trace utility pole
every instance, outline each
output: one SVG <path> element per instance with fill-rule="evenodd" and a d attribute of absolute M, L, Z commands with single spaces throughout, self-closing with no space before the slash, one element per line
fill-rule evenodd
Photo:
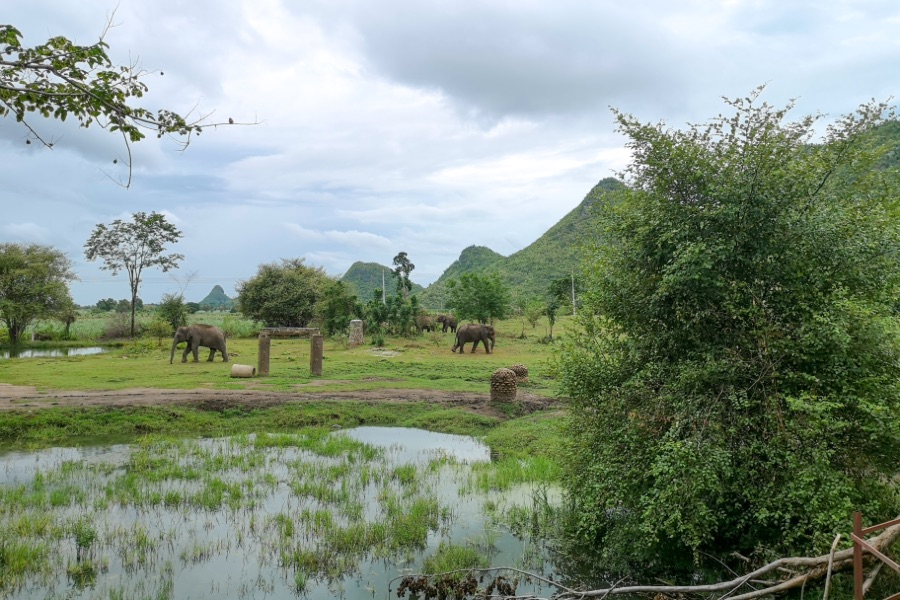
<path fill-rule="evenodd" d="M 382 286 L 382 298 L 383 304 L 386 304 L 385 287 L 385 278 L 384 267 L 382 270 L 382 281 L 383 279 Z"/>
<path fill-rule="evenodd" d="M 575 288 L 574 275 L 572 272 L 571 277 L 571 299 L 572 303 L 573 315 L 574 317 L 576 314 L 576 307 Z"/>

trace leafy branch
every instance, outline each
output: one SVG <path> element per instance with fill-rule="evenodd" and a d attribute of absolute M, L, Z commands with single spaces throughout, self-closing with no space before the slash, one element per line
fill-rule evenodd
<path fill-rule="evenodd" d="M 11 25 L 0 25 L 0 116 L 12 116 L 27 129 L 26 145 L 35 142 L 52 149 L 55 141 L 42 136 L 27 118 L 32 113 L 62 121 L 72 118 L 85 128 L 95 125 L 122 136 L 127 156 L 128 178 L 121 186 L 129 188 L 132 180 L 132 161 L 131 144 L 143 140 L 152 131 L 158 139 L 167 136 L 175 140 L 183 151 L 190 143 L 192 136 L 201 134 L 203 128 L 236 124 L 230 117 L 226 122 L 208 122 L 211 112 L 194 119 L 167 109 L 152 110 L 131 104 L 150 90 L 143 80 L 153 72 L 142 69 L 138 63 L 115 65 L 107 54 L 109 47 L 104 38 L 111 25 L 111 18 L 97 43 L 85 46 L 79 45 L 62 36 L 52 37 L 45 43 L 32 47 L 23 46 L 21 32 Z"/>

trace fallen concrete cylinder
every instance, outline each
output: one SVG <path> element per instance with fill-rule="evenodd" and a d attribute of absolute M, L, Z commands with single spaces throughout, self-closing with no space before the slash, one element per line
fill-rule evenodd
<path fill-rule="evenodd" d="M 231 370 L 231 377 L 244 378 L 248 378 L 256 376 L 256 368 L 251 365 L 233 364 Z"/>

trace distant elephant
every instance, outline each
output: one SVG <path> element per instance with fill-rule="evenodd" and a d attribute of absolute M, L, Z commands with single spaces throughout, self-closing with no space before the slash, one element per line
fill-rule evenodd
<path fill-rule="evenodd" d="M 417 315 L 415 318 L 415 323 L 417 331 L 421 333 L 424 331 L 434 332 L 436 329 L 435 322 L 433 317 L 429 315 Z"/>
<path fill-rule="evenodd" d="M 450 331 L 455 333 L 457 330 L 457 320 L 453 316 L 447 315 L 441 315 L 436 318 L 437 322 L 442 324 L 443 326 L 442 332 L 445 333 L 450 329 Z"/>
<path fill-rule="evenodd" d="M 187 362 L 187 354 L 192 351 L 194 358 L 194 362 L 199 362 L 199 346 L 210 348 L 209 361 L 213 361 L 216 350 L 221 353 L 223 362 L 229 361 L 226 346 L 225 335 L 218 327 L 202 324 L 178 327 L 174 337 L 170 357 L 170 364 L 172 364 L 176 347 L 181 342 L 187 342 L 181 362 Z"/>
<path fill-rule="evenodd" d="M 495 340 L 495 331 L 493 327 L 489 325 L 471 324 L 460 326 L 456 333 L 456 340 L 452 350 L 454 353 L 459 348 L 460 354 L 464 353 L 464 345 L 469 342 L 473 342 L 471 353 L 474 353 L 479 342 L 483 343 L 486 353 L 490 354 L 494 346 Z M 488 341 L 491 342 L 489 346 Z"/>

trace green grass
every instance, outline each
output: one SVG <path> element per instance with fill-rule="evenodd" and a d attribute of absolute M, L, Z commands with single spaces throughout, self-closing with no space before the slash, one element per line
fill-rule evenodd
<path fill-rule="evenodd" d="M 103 354 L 79 357 L 0 360 L 0 381 L 15 385 L 34 385 L 41 391 L 60 390 L 117 390 L 146 387 L 169 389 L 252 389 L 320 392 L 383 389 L 423 389 L 487 393 L 490 374 L 496 369 L 520 363 L 529 367 L 529 380 L 521 389 L 535 394 L 553 396 L 557 390 L 552 365 L 553 345 L 537 343 L 536 338 L 518 339 L 519 321 L 498 322 L 498 339 L 494 354 L 451 353 L 453 334 L 434 333 L 412 338 L 389 338 L 382 350 L 366 345 L 350 349 L 343 337 L 326 339 L 322 378 L 312 378 L 309 369 L 310 342 L 306 339 L 276 339 L 271 343 L 270 376 L 244 379 L 230 377 L 231 363 L 257 365 L 258 345 L 256 338 L 232 338 L 228 340 L 229 362 L 206 362 L 207 350 L 201 348 L 201 363 L 179 363 L 182 349 L 176 350 L 175 364 L 169 364 L 170 338 L 148 338 L 120 341 Z M 221 313 L 210 313 L 226 319 L 233 316 Z"/>

